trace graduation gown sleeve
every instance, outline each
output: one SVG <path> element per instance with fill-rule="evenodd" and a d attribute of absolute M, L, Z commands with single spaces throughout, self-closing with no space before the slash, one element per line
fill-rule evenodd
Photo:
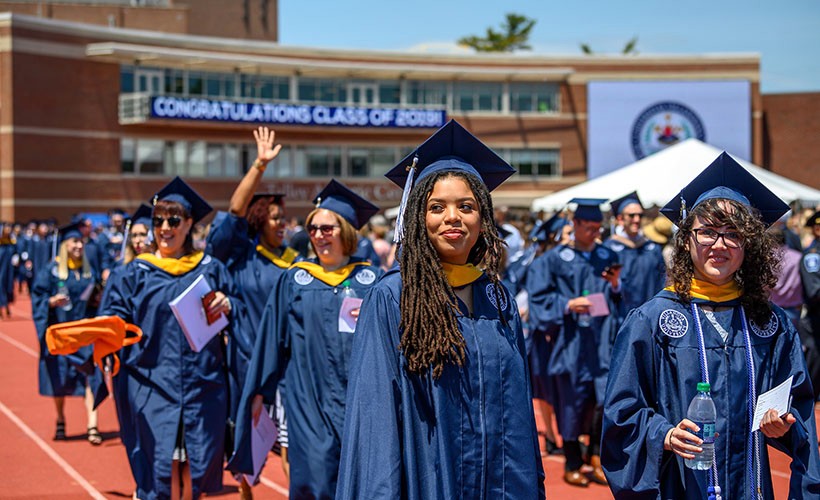
<path fill-rule="evenodd" d="M 277 385 L 284 375 L 287 359 L 288 341 L 286 323 L 287 304 L 290 294 L 287 290 L 289 285 L 288 274 L 283 273 L 272 290 L 263 312 L 253 350 L 254 354 L 246 375 L 237 413 L 235 443 L 234 453 L 227 466 L 229 470 L 238 473 L 253 474 L 253 466 L 251 454 L 251 402 L 256 395 L 261 394 L 266 404 L 274 404 Z"/>
<path fill-rule="evenodd" d="M 527 272 L 526 287 L 529 298 L 529 323 L 532 329 L 542 331 L 554 331 L 564 323 L 565 308 L 572 297 L 564 296 L 556 285 L 552 276 L 551 261 L 551 252 L 547 252 L 534 259 Z"/>
<path fill-rule="evenodd" d="M 213 221 L 207 239 L 205 252 L 211 255 L 225 264 L 230 268 L 235 261 L 242 258 L 245 254 L 249 245 L 248 234 L 248 225 L 246 219 L 234 215 L 227 212 L 219 211 Z"/>
<path fill-rule="evenodd" d="M 401 434 L 399 409 L 401 401 L 399 375 L 400 366 L 398 354 L 399 297 L 393 294 L 391 288 L 377 287 L 364 299 L 355 335 L 347 397 L 340 472 L 337 485 L 336 497 L 340 499 L 375 498 L 395 499 L 402 498 L 401 443 Z"/>
<path fill-rule="evenodd" d="M 601 459 L 612 492 L 616 498 L 657 498 L 660 494 L 660 470 L 669 465 L 668 461 L 672 459 L 671 453 L 663 451 L 663 442 L 666 434 L 677 422 L 670 422 L 655 410 L 658 385 L 655 371 L 653 329 L 650 319 L 640 310 L 634 310 L 629 314 L 616 338 L 612 354 L 604 405 L 603 429 Z"/>

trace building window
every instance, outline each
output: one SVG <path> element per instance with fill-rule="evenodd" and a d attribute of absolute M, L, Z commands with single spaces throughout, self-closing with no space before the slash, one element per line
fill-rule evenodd
<path fill-rule="evenodd" d="M 396 105 L 400 104 L 401 93 L 401 89 L 399 81 L 383 81 L 379 83 L 379 101 L 381 105 Z"/>
<path fill-rule="evenodd" d="M 120 93 L 134 93 L 134 72 L 133 67 L 127 66 L 123 66 L 121 70 L 120 81 Z"/>
<path fill-rule="evenodd" d="M 136 142 L 136 171 L 141 174 L 163 174 L 163 151 L 165 143 L 161 140 L 141 139 Z"/>
<path fill-rule="evenodd" d="M 121 168 L 123 173 L 136 173 L 135 162 L 135 140 L 125 138 L 120 141 Z"/>
<path fill-rule="evenodd" d="M 559 175 L 559 151 L 556 149 L 511 149 L 506 152 L 505 156 L 513 167 L 517 170 L 519 176 L 538 177 L 555 177 Z"/>
<path fill-rule="evenodd" d="M 185 76 L 183 70 L 169 69 L 165 69 L 165 93 L 167 94 L 180 96 L 185 94 Z"/>
<path fill-rule="evenodd" d="M 188 165 L 188 175 L 192 177 L 204 177 L 206 173 L 206 145 L 205 141 L 194 141 L 189 144 Z"/>
<path fill-rule="evenodd" d="M 437 107 L 443 107 L 447 105 L 448 84 L 446 82 L 426 81 L 407 81 L 407 91 L 406 100 L 408 105 Z"/>
<path fill-rule="evenodd" d="M 305 147 L 305 158 L 308 175 L 314 177 L 341 176 L 341 148 L 337 147 L 310 147 Z"/>
<path fill-rule="evenodd" d="M 511 83 L 509 87 L 510 89 L 510 110 L 513 112 L 529 112 L 546 113 L 558 111 L 559 94 L 558 85 L 550 83 Z"/>
<path fill-rule="evenodd" d="M 331 80 L 308 78 L 300 78 L 298 81 L 298 100 L 304 102 L 334 103 L 341 104 L 347 102 L 346 82 L 342 80 Z"/>
<path fill-rule="evenodd" d="M 453 103 L 454 111 L 459 111 L 463 112 L 468 111 L 501 112 L 501 100 L 503 93 L 502 84 L 467 82 L 456 82 L 454 85 L 454 96 Z"/>

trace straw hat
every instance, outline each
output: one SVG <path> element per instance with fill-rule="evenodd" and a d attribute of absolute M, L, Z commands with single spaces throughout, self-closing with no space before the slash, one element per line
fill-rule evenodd
<path fill-rule="evenodd" d="M 650 223 L 643 227 L 643 231 L 645 236 L 652 241 L 659 244 L 664 245 L 668 242 L 672 234 L 672 230 L 673 224 L 666 216 L 658 216 Z"/>

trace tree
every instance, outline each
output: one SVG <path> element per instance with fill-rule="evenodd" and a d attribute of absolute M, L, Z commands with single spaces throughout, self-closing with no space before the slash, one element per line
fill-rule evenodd
<path fill-rule="evenodd" d="M 620 54 L 627 55 L 638 55 L 637 47 L 638 37 L 634 35 L 625 45 Z M 581 43 L 580 48 L 583 53 L 587 55 L 593 55 L 594 52 L 588 43 Z"/>
<path fill-rule="evenodd" d="M 512 52 L 516 50 L 531 50 L 531 46 L 527 43 L 532 29 L 536 21 L 523 15 L 512 13 L 507 13 L 505 22 L 501 26 L 501 31 L 496 31 L 491 28 L 487 28 L 485 37 L 474 36 L 476 35 L 463 37 L 458 40 L 458 44 L 467 46 L 472 48 L 479 52 Z"/>

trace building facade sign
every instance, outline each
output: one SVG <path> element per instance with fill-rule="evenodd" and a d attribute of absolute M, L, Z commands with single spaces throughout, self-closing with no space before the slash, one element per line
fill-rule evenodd
<path fill-rule="evenodd" d="M 151 96 L 150 101 L 150 118 L 240 123 L 305 125 L 377 128 L 437 128 L 446 124 L 446 111 L 442 109 L 415 109 L 371 108 L 347 106 L 299 105 L 295 104 L 242 102 L 167 96 Z"/>

